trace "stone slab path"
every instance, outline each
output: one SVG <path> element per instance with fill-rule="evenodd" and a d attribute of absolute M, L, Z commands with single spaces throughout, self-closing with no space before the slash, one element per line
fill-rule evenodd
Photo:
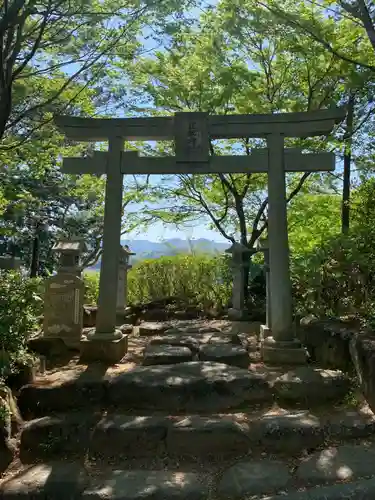
<path fill-rule="evenodd" d="M 243 461 L 236 464 L 225 471 L 218 485 L 218 496 L 225 498 L 241 498 L 252 495 L 262 495 L 285 489 L 293 479 L 289 471 L 288 465 L 280 461 L 272 461 L 265 459 L 258 461 Z"/>
<path fill-rule="evenodd" d="M 179 363 L 144 366 L 132 366 L 124 371 L 106 373 L 106 369 L 96 372 L 95 377 L 90 377 L 88 373 L 79 374 L 78 378 L 56 381 L 50 385 L 43 379 L 25 387 L 21 390 L 18 401 L 22 414 L 29 416 L 38 416 L 54 412 L 101 406 L 113 406 L 130 409 L 150 409 L 157 411 L 217 412 L 246 405 L 254 407 L 259 404 L 266 404 L 275 399 L 292 403 L 301 402 L 308 406 L 311 401 L 321 404 L 327 400 L 343 397 L 349 389 L 349 381 L 340 371 L 320 370 L 316 378 L 316 368 L 307 366 L 302 377 L 299 370 L 288 372 L 287 377 L 292 379 L 285 382 L 283 375 L 279 379 L 280 371 L 260 371 L 251 367 L 247 369 L 211 361 L 184 361 Z M 176 350 L 171 347 L 169 351 L 170 358 L 180 361 L 190 350 L 180 347 L 183 351 Z M 292 390 L 291 385 L 300 396 L 298 400 L 290 397 Z M 157 357 L 159 346 L 152 346 L 150 353 Z"/>
<path fill-rule="evenodd" d="M 370 476 L 375 474 L 375 447 L 372 445 L 366 445 L 362 444 L 356 446 L 348 445 L 326 448 L 313 454 L 306 459 L 297 470 L 297 477 L 300 479 L 310 483 L 314 482 L 335 481 L 341 480 L 345 481 Z"/>
<path fill-rule="evenodd" d="M 130 351 L 122 363 L 114 367 L 73 365 L 51 371 L 20 391 L 18 401 L 22 414 L 27 420 L 19 437 L 19 462 L 8 472 L 0 486 L 0 499 L 5 500 L 39 499 L 158 500 L 308 500 L 350 498 L 364 500 L 375 499 L 375 445 L 373 441 L 375 417 L 365 406 L 356 410 L 349 410 L 343 406 L 333 409 L 334 399 L 344 397 L 350 389 L 349 380 L 341 371 L 324 370 L 311 366 L 300 368 L 270 368 L 252 361 L 258 354 L 259 343 L 253 326 L 237 322 L 143 323 L 129 335 Z M 329 406 L 321 407 L 322 401 L 329 401 Z"/>
<path fill-rule="evenodd" d="M 199 359 L 203 361 L 214 361 L 242 368 L 248 368 L 250 362 L 248 353 L 246 349 L 241 345 L 234 345 L 227 343 L 220 343 L 216 344 L 210 343 L 201 347 L 199 353 Z"/>
<path fill-rule="evenodd" d="M 222 464 L 216 468 L 211 466 L 190 468 L 183 464 L 174 463 L 174 467 L 154 469 L 125 466 L 106 466 L 99 468 L 97 464 L 53 461 L 29 466 L 6 478 L 0 484 L 0 499 L 5 500 L 43 499 L 54 500 L 66 499 L 83 500 L 93 499 L 104 500 L 168 500 L 266 500 L 332 500 L 336 499 L 373 500 L 375 493 L 375 464 L 373 457 L 375 444 L 365 446 L 365 452 L 359 452 L 360 445 L 347 445 L 335 448 L 341 459 L 330 465 L 330 469 L 336 473 L 328 476 L 331 485 L 327 485 L 327 475 L 312 476 L 305 476 L 302 487 L 300 472 L 306 472 L 306 463 L 314 462 L 316 468 L 321 462 L 321 455 L 327 456 L 327 450 L 321 450 L 319 457 L 314 454 L 307 458 L 305 462 L 266 457 L 262 458 L 246 457 L 234 463 Z M 353 471 L 352 477 L 342 477 L 340 471 Z M 331 456 L 334 448 L 330 448 Z M 309 470 L 313 470 L 310 463 Z"/>
<path fill-rule="evenodd" d="M 149 345 L 163 345 L 180 346 L 189 348 L 193 352 L 191 353 L 197 354 L 201 345 L 210 340 L 211 336 L 210 334 L 193 335 L 183 334 L 185 335 L 177 334 L 164 334 L 166 335 L 154 337 L 150 340 Z"/>
<path fill-rule="evenodd" d="M 224 364 L 207 361 L 202 362 L 194 361 L 167 365 L 141 366 L 112 378 L 108 383 L 107 394 L 108 400 L 111 404 L 120 405 L 125 405 L 129 408 L 148 408 L 154 410 L 200 412 L 210 411 L 215 412 L 239 406 L 247 402 L 258 403 L 266 403 L 272 401 L 272 390 L 263 376 L 251 372 L 247 370 Z"/>
<path fill-rule="evenodd" d="M 335 443 L 345 439 L 355 439 L 371 437 L 375 432 L 375 416 L 370 413 L 354 411 L 342 411 L 331 412 L 329 416 L 316 414 L 306 411 L 289 411 L 278 408 L 250 413 L 237 413 L 213 414 L 208 416 L 196 415 L 130 415 L 118 413 L 67 413 L 35 419 L 26 423 L 21 435 L 20 452 L 22 460 L 29 463 L 38 458 L 51 459 L 63 454 L 69 458 L 91 456 L 98 460 L 111 460 L 153 456 L 157 454 L 178 457 L 192 457 L 203 460 L 218 457 L 233 457 L 256 452 L 280 453 L 284 455 L 293 455 L 301 453 L 306 449 L 313 450 L 324 447 L 325 443 Z"/>
<path fill-rule="evenodd" d="M 192 361 L 193 359 L 193 353 L 188 347 L 180 345 L 172 345 L 168 344 L 164 345 L 149 345 L 145 348 L 143 358 L 143 365 L 148 366 L 152 365 L 175 364 L 183 362 Z"/>
<path fill-rule="evenodd" d="M 206 500 L 208 496 L 208 490 L 207 485 L 197 474 L 191 473 L 179 473 L 160 471 L 127 471 L 115 470 L 102 479 L 96 481 L 97 484 L 84 492 L 82 496 L 82 500 L 142 500 L 146 499 L 159 500 L 177 500 L 181 499 L 194 500 Z"/>

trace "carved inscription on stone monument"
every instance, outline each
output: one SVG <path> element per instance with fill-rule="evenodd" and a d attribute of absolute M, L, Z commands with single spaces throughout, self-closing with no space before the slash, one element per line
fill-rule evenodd
<path fill-rule="evenodd" d="M 82 331 L 83 315 L 83 305 L 84 285 L 83 280 L 71 274 L 64 273 L 60 273 L 46 280 L 45 297 L 44 324 L 44 336 L 62 337 L 74 340 L 80 339 Z"/>

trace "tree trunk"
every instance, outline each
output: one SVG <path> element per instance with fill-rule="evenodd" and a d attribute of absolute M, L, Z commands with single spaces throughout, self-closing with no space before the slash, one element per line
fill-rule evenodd
<path fill-rule="evenodd" d="M 346 122 L 346 130 L 344 142 L 344 163 L 343 184 L 342 207 L 342 234 L 348 234 L 350 225 L 350 189 L 351 167 L 351 158 L 352 138 L 355 98 L 355 94 L 351 91 L 348 101 L 348 110 Z"/>
<path fill-rule="evenodd" d="M 30 278 L 34 278 L 38 276 L 39 264 L 39 258 L 40 244 L 39 239 L 38 230 L 37 230 L 33 240 L 32 253 L 32 255 L 30 267 Z"/>
<path fill-rule="evenodd" d="M 244 304 L 246 308 L 247 308 L 249 300 L 249 285 L 250 277 L 249 279 L 250 267 L 250 260 L 249 255 L 245 253 L 244 255 L 243 253 L 244 280 Z"/>

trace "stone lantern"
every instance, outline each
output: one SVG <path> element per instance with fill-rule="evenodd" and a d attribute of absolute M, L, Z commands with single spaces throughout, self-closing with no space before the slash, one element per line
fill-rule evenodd
<path fill-rule="evenodd" d="M 262 252 L 264 255 L 264 266 L 266 274 L 266 324 L 261 326 L 261 336 L 265 338 L 270 335 L 271 323 L 271 304 L 270 281 L 270 274 L 269 257 L 269 253 L 268 238 L 257 239 L 256 247 L 258 252 Z"/>
<path fill-rule="evenodd" d="M 53 252 L 59 253 L 59 265 L 57 274 L 48 278 L 45 282 L 44 315 L 44 321 L 43 326 L 44 338 L 60 338 L 70 348 L 79 348 L 82 335 L 83 323 L 83 307 L 85 288 L 81 275 L 80 258 L 81 254 L 86 248 L 82 239 L 75 238 L 58 241 L 53 248 Z"/>
<path fill-rule="evenodd" d="M 52 249 L 53 252 L 59 253 L 59 262 L 58 273 L 62 273 L 73 274 L 79 277 L 81 276 L 80 259 L 81 254 L 86 250 L 86 246 L 82 239 L 76 238 L 72 239 L 61 240 L 56 243 Z"/>
<path fill-rule="evenodd" d="M 232 301 L 232 308 L 228 310 L 228 317 L 233 320 L 244 320 L 248 319 L 248 313 L 247 306 L 245 303 L 245 281 L 248 264 L 251 257 L 256 251 L 255 249 L 251 249 L 239 243 L 236 242 L 224 252 L 232 255 L 233 284 Z"/>
<path fill-rule="evenodd" d="M 132 256 L 137 254 L 131 252 L 130 248 L 126 245 L 124 246 L 120 246 L 119 258 L 118 275 L 117 292 L 117 296 L 116 311 L 120 314 L 124 312 L 127 306 L 127 282 L 128 272 L 132 267 L 129 263 L 131 255 Z"/>

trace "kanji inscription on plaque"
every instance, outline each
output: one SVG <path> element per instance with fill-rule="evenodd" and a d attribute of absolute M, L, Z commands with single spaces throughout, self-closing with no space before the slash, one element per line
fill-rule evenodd
<path fill-rule="evenodd" d="M 175 136 L 175 142 L 176 162 L 209 162 L 209 142 L 207 120 L 207 113 L 176 113 L 174 118 Z"/>

